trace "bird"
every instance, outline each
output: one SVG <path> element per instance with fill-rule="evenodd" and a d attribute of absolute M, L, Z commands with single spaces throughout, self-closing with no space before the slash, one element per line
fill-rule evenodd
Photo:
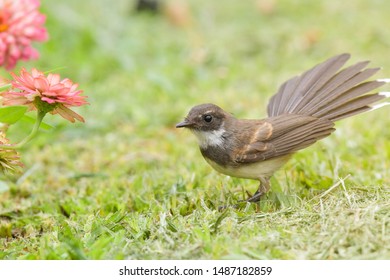
<path fill-rule="evenodd" d="M 201 154 L 210 166 L 220 173 L 233 177 L 258 180 L 259 186 L 256 192 L 243 201 L 257 203 L 270 189 L 270 178 L 298 151 L 308 147 L 335 132 L 335 122 L 367 111 L 371 111 L 390 104 L 389 102 L 376 103 L 390 96 L 389 92 L 369 93 L 389 82 L 390 79 L 367 80 L 380 70 L 380 68 L 366 68 L 370 61 L 362 61 L 348 67 L 343 67 L 350 58 L 350 54 L 344 53 L 328 59 L 303 73 L 292 78 L 283 83 L 269 101 L 267 108 L 268 117 L 263 119 L 239 119 L 214 104 L 209 103 L 193 106 L 183 121 L 177 124 L 175 128 L 185 128 L 190 130 L 197 138 Z"/>

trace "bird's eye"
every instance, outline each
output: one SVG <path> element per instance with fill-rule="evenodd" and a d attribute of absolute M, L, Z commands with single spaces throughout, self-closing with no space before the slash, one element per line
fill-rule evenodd
<path fill-rule="evenodd" d="M 213 117 L 210 115 L 204 115 L 203 117 L 204 121 L 210 123 L 212 121 Z"/>

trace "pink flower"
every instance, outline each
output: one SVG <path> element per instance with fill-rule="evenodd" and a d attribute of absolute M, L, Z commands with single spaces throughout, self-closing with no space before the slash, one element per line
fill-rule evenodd
<path fill-rule="evenodd" d="M 0 65 L 3 66 L 7 69 L 12 69 L 20 59 L 25 60 L 34 59 L 39 56 L 38 52 L 31 46 L 32 41 L 43 41 L 47 40 L 48 36 L 47 32 L 43 25 L 46 19 L 45 16 L 38 11 L 40 4 L 40 0 L 0 0 Z"/>
<path fill-rule="evenodd" d="M 4 105 L 28 105 L 30 110 L 39 110 L 45 113 L 57 114 L 74 123 L 76 119 L 84 123 L 84 119 L 79 115 L 67 107 L 87 105 L 86 96 L 81 96 L 82 90 L 77 90 L 78 84 L 72 82 L 71 80 L 67 79 L 60 80 L 60 76 L 57 74 L 48 74 L 47 77 L 41 72 L 36 69 L 32 69 L 31 74 L 23 68 L 20 72 L 20 76 L 11 73 L 14 79 L 11 83 L 12 84 L 12 88 L 2 94 Z"/>

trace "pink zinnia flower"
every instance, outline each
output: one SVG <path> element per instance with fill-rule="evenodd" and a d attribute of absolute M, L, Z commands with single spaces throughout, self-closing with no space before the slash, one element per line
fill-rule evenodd
<path fill-rule="evenodd" d="M 81 96 L 82 90 L 77 90 L 78 84 L 72 82 L 71 80 L 67 79 L 60 80 L 60 75 L 56 74 L 48 74 L 47 77 L 41 72 L 36 69 L 32 69 L 31 73 L 27 72 L 24 68 L 20 71 L 20 77 L 11 72 L 14 79 L 11 83 L 13 88 L 2 94 L 4 105 L 28 105 L 30 110 L 39 110 L 45 113 L 49 112 L 52 114 L 59 114 L 66 119 L 74 123 L 76 119 L 84 123 L 84 119 L 79 115 L 67 107 L 76 106 L 81 106 L 87 104 L 86 100 L 87 96 Z"/>
<path fill-rule="evenodd" d="M 17 61 L 21 59 L 25 60 L 34 59 L 39 56 L 38 52 L 31 46 L 32 41 L 43 41 L 47 40 L 48 36 L 47 32 L 43 25 L 46 19 L 45 16 L 38 11 L 40 4 L 40 0 L 0 0 L 0 65 L 5 67 L 7 69 L 11 69 L 16 65 Z"/>

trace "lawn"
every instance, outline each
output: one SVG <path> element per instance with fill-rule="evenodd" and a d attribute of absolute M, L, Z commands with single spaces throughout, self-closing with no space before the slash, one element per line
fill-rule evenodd
<path fill-rule="evenodd" d="M 334 134 L 311 147 L 298 153 L 272 179 L 272 190 L 260 204 L 218 211 L 218 206 L 235 203 L 257 188 L 257 181 L 230 178 L 217 173 L 204 161 L 198 149 L 195 137 L 187 131 L 175 129 L 175 124 L 181 121 L 191 107 L 199 103 L 213 102 L 241 118 L 264 118 L 269 98 L 285 80 L 334 55 L 345 52 L 353 53 L 350 64 L 363 60 L 371 60 L 371 67 L 384 67 L 375 77 L 390 78 L 390 32 L 389 25 L 390 1 L 289 1 L 285 0 L 239 1 L 170 1 L 164 12 L 159 14 L 134 13 L 134 0 L 68 0 L 64 1 L 43 1 L 41 11 L 47 15 L 47 25 L 50 41 L 37 45 L 41 55 L 39 60 L 17 65 L 55 71 L 79 83 L 91 105 L 75 110 L 86 118 L 86 123 L 73 125 L 51 115 L 45 120 L 56 128 L 42 131 L 38 137 L 23 149 L 24 168 L 22 173 L 2 178 L 10 187 L 0 192 L 0 259 L 390 259 L 390 128 L 389 107 L 338 122 Z M 15 125 L 12 131 L 12 140 L 20 139 L 21 133 Z"/>

